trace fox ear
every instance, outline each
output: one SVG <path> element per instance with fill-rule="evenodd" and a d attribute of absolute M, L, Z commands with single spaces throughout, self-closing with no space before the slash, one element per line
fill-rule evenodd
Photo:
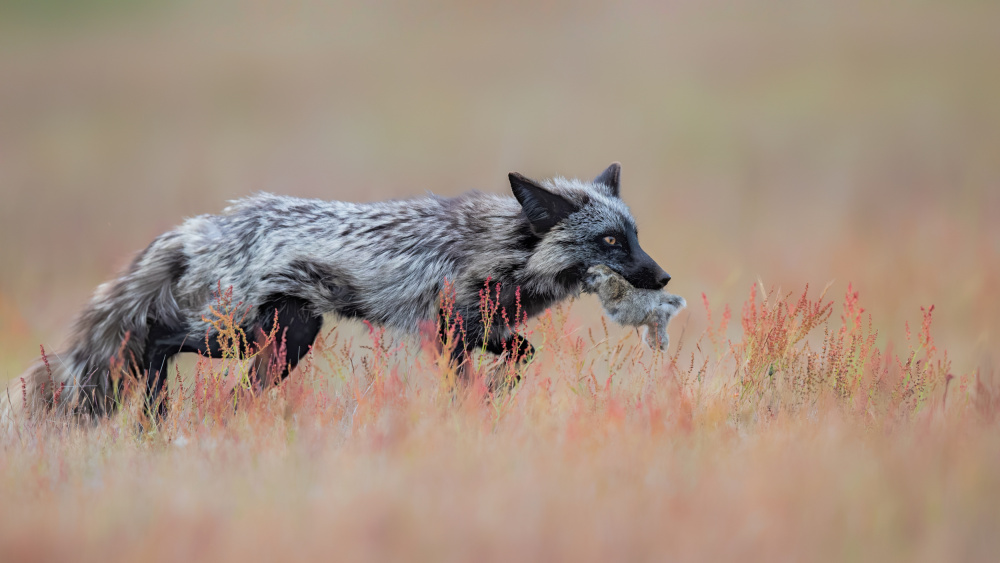
<path fill-rule="evenodd" d="M 592 181 L 595 184 L 602 185 L 607 188 L 608 194 L 614 197 L 620 197 L 620 176 L 621 166 L 619 162 L 614 162 Z"/>
<path fill-rule="evenodd" d="M 545 233 L 572 213 L 578 210 L 577 206 L 567 199 L 544 188 L 534 181 L 512 171 L 509 176 L 512 192 L 521 205 L 534 233 L 540 235 Z"/>

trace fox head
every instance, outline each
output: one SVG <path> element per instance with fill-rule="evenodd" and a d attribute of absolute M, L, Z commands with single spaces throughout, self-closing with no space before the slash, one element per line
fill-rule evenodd
<path fill-rule="evenodd" d="M 637 288 L 657 290 L 662 289 L 672 278 L 640 247 L 635 219 L 620 197 L 620 164 L 615 162 L 591 182 L 559 178 L 538 182 L 516 173 L 509 174 L 512 191 L 522 208 L 522 212 L 538 241 L 529 262 L 529 268 L 544 271 L 560 277 L 570 275 L 576 280 L 582 280 L 588 269 L 599 264 L 605 264 Z"/>

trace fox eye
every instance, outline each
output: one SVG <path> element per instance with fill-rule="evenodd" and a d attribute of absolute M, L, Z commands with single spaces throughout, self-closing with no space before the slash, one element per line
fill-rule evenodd
<path fill-rule="evenodd" d="M 604 236 L 603 241 L 607 244 L 611 246 L 615 246 L 619 244 L 615 236 Z"/>

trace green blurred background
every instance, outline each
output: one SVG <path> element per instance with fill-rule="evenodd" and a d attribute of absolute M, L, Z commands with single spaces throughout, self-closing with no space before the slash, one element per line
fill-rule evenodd
<path fill-rule="evenodd" d="M 690 327 L 696 332 L 704 318 L 699 294 L 737 309 L 755 280 L 796 292 L 832 281 L 836 297 L 852 282 L 885 338 L 902 339 L 904 321 L 919 325 L 921 305 L 935 304 L 935 335 L 962 372 L 999 365 L 1000 306 L 1000 2 L 740 1 L 425 3 L 404 2 L 60 1 L 0 1 L 0 379 L 18 375 L 43 342 L 53 350 L 89 294 L 159 233 L 191 215 L 216 212 L 230 199 L 263 190 L 302 196 L 364 201 L 434 192 L 449 195 L 472 189 L 507 193 L 506 173 L 593 177 L 614 159 L 623 162 L 623 194 L 639 221 L 643 246 L 675 277 L 669 288 L 691 301 Z"/>

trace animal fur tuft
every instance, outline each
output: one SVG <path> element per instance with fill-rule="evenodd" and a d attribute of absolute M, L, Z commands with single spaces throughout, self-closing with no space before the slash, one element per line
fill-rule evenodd
<path fill-rule="evenodd" d="M 666 331 L 668 324 L 675 314 L 686 307 L 686 302 L 682 297 L 657 290 L 649 290 L 637 289 L 621 276 L 606 265 L 597 265 L 588 269 L 588 275 L 584 284 L 584 291 L 596 294 L 611 319 L 621 325 L 641 327 L 644 333 L 644 341 L 653 349 L 666 350 L 669 344 L 669 336 Z"/>
<path fill-rule="evenodd" d="M 76 319 L 67 346 L 58 353 L 45 355 L 34 363 L 22 376 L 9 382 L 4 396 L 0 398 L 0 417 L 6 425 L 15 424 L 47 411 L 60 413 L 96 416 L 107 414 L 116 407 L 116 383 L 128 374 L 139 375 L 149 323 L 152 319 L 172 321 L 179 319 L 179 308 L 172 291 L 172 284 L 185 267 L 179 237 L 169 233 L 157 239 L 135 259 L 121 277 L 98 287 L 89 304 Z"/>

